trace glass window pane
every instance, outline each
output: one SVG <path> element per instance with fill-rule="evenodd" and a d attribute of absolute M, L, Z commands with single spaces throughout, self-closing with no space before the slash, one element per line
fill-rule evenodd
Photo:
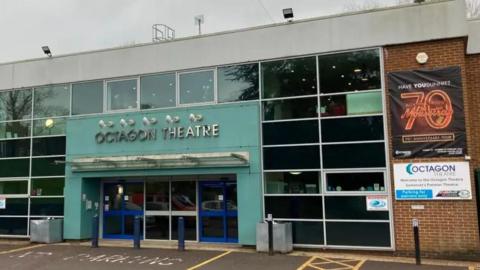
<path fill-rule="evenodd" d="M 88 82 L 84 83 L 72 84 L 72 115 L 88 114 L 95 113 L 103 113 L 103 81 L 95 81 L 93 82 Z"/>
<path fill-rule="evenodd" d="M 30 120 L 28 121 L 24 121 L 8 122 L 0 123 L 0 139 L 6 138 L 10 138 L 29 137 L 30 135 L 30 130 L 31 122 Z"/>
<path fill-rule="evenodd" d="M 327 173 L 326 178 L 328 191 L 357 191 L 355 192 L 364 191 L 378 191 L 385 191 L 384 176 L 382 172 L 363 173 L 356 172 L 358 173 Z"/>
<path fill-rule="evenodd" d="M 30 162 L 28 158 L 24 159 L 12 159 L 0 160 L 0 168 L 2 168 L 0 171 L 0 177 L 22 177 L 29 176 L 29 166 Z"/>
<path fill-rule="evenodd" d="M 196 181 L 175 181 L 171 183 L 171 194 L 172 198 L 171 199 L 172 211 L 196 211 Z"/>
<path fill-rule="evenodd" d="M 146 239 L 157 239 L 168 240 L 169 238 L 169 216 L 147 216 L 145 217 L 146 221 Z"/>
<path fill-rule="evenodd" d="M 131 110 L 137 108 L 137 79 L 131 80 L 115 81 L 107 82 L 107 111 L 118 110 Z"/>
<path fill-rule="evenodd" d="M 31 215 L 44 216 L 63 216 L 64 212 L 64 199 L 62 198 L 31 198 L 30 213 Z"/>
<path fill-rule="evenodd" d="M 378 49 L 369 50 L 325 55 L 319 57 L 320 87 L 322 93 L 327 93 L 376 89 L 381 89 L 381 77 L 379 51 Z"/>
<path fill-rule="evenodd" d="M 390 247 L 390 227 L 389 223 L 372 223 L 364 222 L 360 223 L 350 222 L 326 222 L 327 245 L 364 246 Z"/>
<path fill-rule="evenodd" d="M 32 93 L 31 89 L 23 89 L 25 90 L 4 91 L 0 91 L 0 121 L 9 120 L 15 120 L 30 119 L 32 110 L 31 106 L 32 98 Z"/>
<path fill-rule="evenodd" d="M 64 155 L 65 153 L 66 141 L 66 137 L 60 136 L 62 137 L 49 137 L 37 138 L 33 139 L 33 149 L 32 147 L 33 156 L 59 155 Z"/>
<path fill-rule="evenodd" d="M 266 193 L 271 194 L 312 194 L 319 193 L 320 189 L 319 185 L 320 179 L 319 172 L 266 172 L 264 176 L 265 185 Z"/>
<path fill-rule="evenodd" d="M 356 93 L 344 95 L 324 96 L 321 97 L 321 115 L 325 117 L 330 116 L 357 115 L 367 114 L 382 113 L 382 92 L 368 92 L 366 93 Z"/>
<path fill-rule="evenodd" d="M 196 240 L 197 238 L 197 230 L 196 219 L 198 219 L 194 216 L 184 216 L 185 232 L 185 240 Z M 172 216 L 172 220 L 171 237 L 172 240 L 177 240 L 178 238 L 178 216 Z"/>
<path fill-rule="evenodd" d="M 219 102 L 226 102 L 250 100 L 258 99 L 259 88 L 258 63 L 241 65 L 224 67 L 220 67 L 217 69 L 218 83 L 218 98 Z"/>
<path fill-rule="evenodd" d="M 33 125 L 34 127 L 33 136 L 60 135 L 65 135 L 66 121 L 64 118 L 48 118 L 50 119 L 34 120 Z"/>
<path fill-rule="evenodd" d="M 307 57 L 305 58 L 300 58 L 266 62 L 261 63 L 262 69 L 262 82 L 263 98 L 271 98 L 306 95 L 317 94 L 316 69 L 316 62 L 315 57 Z"/>
<path fill-rule="evenodd" d="M 306 121 L 289 121 L 281 122 L 263 123 L 263 145 L 288 144 L 313 143 L 319 142 L 319 135 L 318 120 L 310 120 Z"/>
<path fill-rule="evenodd" d="M 176 107 L 176 77 L 174 72 L 170 74 L 163 74 L 147 76 L 141 77 L 140 81 L 141 87 L 141 109 L 148 109 L 170 107 Z"/>
<path fill-rule="evenodd" d="M 213 71 L 203 71 L 199 72 L 195 72 L 182 74 L 179 75 L 180 91 L 180 104 L 196 103 L 209 102 L 214 100 L 214 82 L 213 78 L 214 74 Z"/>
<path fill-rule="evenodd" d="M 28 198 L 6 198 L 6 205 L 5 209 L 0 209 L 0 216 L 5 215 L 28 215 Z"/>
<path fill-rule="evenodd" d="M 27 235 L 27 231 L 28 219 L 26 218 L 0 218 L 0 235 Z"/>
<path fill-rule="evenodd" d="M 146 181 L 146 210 L 159 211 L 169 211 L 169 181 Z"/>
<path fill-rule="evenodd" d="M 352 219 L 365 220 L 389 220 L 389 211 L 367 211 L 366 196 L 325 196 L 325 213 L 327 219 L 347 219 L 354 220 Z"/>
<path fill-rule="evenodd" d="M 1 195 L 10 194 L 27 194 L 28 188 L 28 181 L 0 181 L 0 193 Z"/>
<path fill-rule="evenodd" d="M 301 221 L 286 221 L 292 223 L 292 235 L 294 244 L 303 244 L 320 245 L 324 245 L 324 241 L 323 222 Z"/>
<path fill-rule="evenodd" d="M 353 144 L 331 145 L 322 145 L 323 157 L 323 163 L 325 168 L 353 168 L 376 167 L 385 167 L 385 145 L 382 143 L 366 143 L 362 144 Z"/>
<path fill-rule="evenodd" d="M 360 117 L 344 118 L 324 119 L 321 121 L 322 129 L 322 142 L 328 142 L 353 141 L 378 140 L 384 140 L 384 135 L 383 116 L 373 116 L 371 117 Z"/>
<path fill-rule="evenodd" d="M 52 175 L 56 176 L 60 176 L 65 174 L 65 158 L 63 157 L 54 157 L 52 158 L 33 158 L 32 161 L 32 176 L 48 176 Z"/>
<path fill-rule="evenodd" d="M 269 147 L 263 149 L 264 153 L 264 169 L 268 170 L 271 169 L 315 169 L 320 167 L 320 161 L 319 146 L 297 146 L 295 147 Z"/>
<path fill-rule="evenodd" d="M 41 117 L 60 116 L 64 116 L 69 115 L 70 111 L 70 92 L 69 85 L 56 85 L 52 86 L 49 86 L 37 88 L 34 89 L 34 109 L 33 113 L 35 118 Z"/>
<path fill-rule="evenodd" d="M 272 214 L 273 218 L 308 219 L 322 219 L 322 196 L 265 196 L 265 215 Z"/>
<path fill-rule="evenodd" d="M 22 157 L 29 156 L 30 154 L 30 139 L 22 139 L 20 140 L 8 140 L 0 141 L 0 158 L 15 157 Z"/>
<path fill-rule="evenodd" d="M 65 180 L 64 178 L 43 178 L 41 179 L 32 179 L 31 182 L 31 195 L 34 196 L 62 196 L 64 188 Z"/>
<path fill-rule="evenodd" d="M 318 104 L 316 96 L 313 98 L 305 98 L 295 99 L 279 100 L 269 101 L 263 102 L 263 106 L 264 120 L 296 119 L 301 118 L 312 118 L 318 116 L 317 111 Z"/>

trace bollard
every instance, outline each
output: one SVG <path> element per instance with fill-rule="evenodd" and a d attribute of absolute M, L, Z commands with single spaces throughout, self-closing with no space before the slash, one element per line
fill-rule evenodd
<path fill-rule="evenodd" d="M 94 248 L 98 248 L 99 230 L 99 217 L 98 215 L 94 215 L 92 219 L 92 240 L 91 247 Z"/>
<path fill-rule="evenodd" d="M 413 219 L 412 221 L 414 237 L 415 249 L 416 266 L 417 265 L 421 265 L 420 245 L 419 232 L 419 222 L 417 219 Z"/>
<path fill-rule="evenodd" d="M 266 219 L 268 226 L 268 252 L 269 256 L 272 256 L 274 253 L 273 234 L 273 218 L 272 214 L 268 214 Z"/>
<path fill-rule="evenodd" d="M 184 217 L 179 217 L 178 220 L 178 250 L 181 251 L 185 251 L 185 230 Z"/>
<path fill-rule="evenodd" d="M 140 249 L 140 235 L 141 229 L 140 231 L 141 223 L 141 217 L 139 216 L 135 216 L 134 221 L 134 248 L 136 249 Z"/>

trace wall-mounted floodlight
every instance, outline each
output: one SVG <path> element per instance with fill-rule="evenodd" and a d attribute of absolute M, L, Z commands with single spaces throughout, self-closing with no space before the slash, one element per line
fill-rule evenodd
<path fill-rule="evenodd" d="M 199 114 L 196 115 L 192 113 L 189 116 L 189 120 L 192 122 L 199 122 L 203 120 L 203 116 Z"/>
<path fill-rule="evenodd" d="M 178 123 L 180 120 L 181 119 L 177 116 L 171 117 L 173 116 L 167 115 L 166 115 L 165 119 L 167 123 L 171 124 L 172 123 Z"/>
<path fill-rule="evenodd" d="M 45 54 L 49 57 L 52 57 L 52 55 L 51 51 L 48 46 L 42 46 L 42 49 Z"/>
<path fill-rule="evenodd" d="M 147 126 L 152 125 L 157 123 L 157 119 L 153 117 L 149 119 L 150 118 L 144 117 L 143 117 L 142 121 L 144 126 Z"/>
<path fill-rule="evenodd" d="M 294 15 L 293 14 L 293 9 L 291 8 L 286 8 L 282 10 L 283 12 L 284 19 L 288 20 L 289 22 L 293 20 Z"/>

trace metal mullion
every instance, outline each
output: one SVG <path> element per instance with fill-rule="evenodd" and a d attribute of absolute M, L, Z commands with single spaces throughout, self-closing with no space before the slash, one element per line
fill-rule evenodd
<path fill-rule="evenodd" d="M 31 120 L 30 133 L 30 147 L 29 168 L 29 172 L 28 177 L 29 175 L 28 186 L 28 195 L 27 199 L 28 205 L 27 215 L 28 213 L 27 224 L 27 236 L 30 236 L 30 220 L 31 204 L 30 193 L 31 195 L 32 179 L 31 181 L 32 173 L 32 166 L 33 161 L 32 159 L 33 151 L 33 147 L 34 125 L 34 116 L 35 96 L 35 92 L 36 94 L 35 88 L 32 88 L 31 117 L 30 122 Z"/>
<path fill-rule="evenodd" d="M 336 119 L 353 118 L 369 117 L 382 116 L 383 116 L 383 113 L 371 113 L 367 114 L 363 114 L 347 115 L 329 116 L 324 116 L 321 118 L 327 120 L 330 119 Z"/>
<path fill-rule="evenodd" d="M 66 134 L 55 134 L 53 135 L 39 135 L 32 137 L 32 139 L 45 138 L 49 138 L 62 137 L 66 137 Z"/>
<path fill-rule="evenodd" d="M 296 99 L 309 98 L 314 98 L 318 96 L 318 91 L 317 89 L 317 94 L 313 94 L 297 96 L 288 96 L 284 97 L 266 98 L 262 99 L 262 101 L 269 101 L 286 100 Z"/>
<path fill-rule="evenodd" d="M 32 137 L 25 136 L 27 137 L 23 137 L 7 138 L 0 138 L 0 142 L 7 141 L 12 141 L 25 139 L 29 139 Z"/>
<path fill-rule="evenodd" d="M 277 144 L 267 145 L 263 145 L 263 148 L 267 148 L 284 147 L 293 147 L 310 146 L 317 146 L 321 144 L 317 142 L 318 143 L 309 143 L 291 144 Z"/>
<path fill-rule="evenodd" d="M 28 155 L 27 156 L 17 157 L 1 157 L 0 160 L 11 160 L 24 159 L 28 159 L 32 156 Z"/>
<path fill-rule="evenodd" d="M 320 97 L 329 96 L 345 95 L 352 94 L 371 93 L 376 92 L 382 92 L 382 91 L 381 87 L 380 89 L 370 89 L 364 90 L 350 91 L 340 92 L 324 93 L 320 93 Z"/>
<path fill-rule="evenodd" d="M 322 135 L 322 126 L 321 105 L 320 92 L 321 94 L 320 84 L 321 76 L 320 78 L 319 60 L 319 56 L 315 56 L 316 60 L 317 96 L 317 119 L 318 123 L 319 149 L 319 155 L 320 167 L 319 178 L 320 176 L 319 182 L 320 184 L 319 191 L 322 195 L 321 199 L 322 201 L 322 215 L 323 219 L 327 217 L 326 216 L 325 195 L 324 188 L 326 186 L 323 168 L 323 150 L 322 146 L 323 142 Z M 323 235 L 323 244 L 327 246 L 327 237 L 326 224 L 325 220 L 324 220 L 322 221 Z"/>
<path fill-rule="evenodd" d="M 263 195 L 266 197 L 316 197 L 323 196 L 322 193 L 268 193 Z"/>
<path fill-rule="evenodd" d="M 263 116 L 261 120 L 261 123 L 268 123 L 285 122 L 300 121 L 317 120 L 318 120 L 318 115 L 317 117 L 301 118 L 284 119 L 272 120 L 262 120 L 263 118 Z"/>
<path fill-rule="evenodd" d="M 330 222 L 348 223 L 388 223 L 391 221 L 387 220 L 377 220 L 359 219 L 325 219 L 325 221 Z"/>
<path fill-rule="evenodd" d="M 325 142 L 321 144 L 324 145 L 338 145 L 355 144 L 368 144 L 379 143 L 383 143 L 386 141 L 384 140 L 366 140 L 364 141 L 350 141 L 332 142 Z"/>
<path fill-rule="evenodd" d="M 308 172 L 317 171 L 321 171 L 321 169 L 319 168 L 314 168 L 312 169 L 264 169 L 263 172 L 289 172 L 293 171 L 298 172 Z"/>
<path fill-rule="evenodd" d="M 275 218 L 276 221 L 288 221 L 311 222 L 322 222 L 325 220 L 323 219 L 304 219 L 298 218 L 300 219 L 292 218 Z"/>

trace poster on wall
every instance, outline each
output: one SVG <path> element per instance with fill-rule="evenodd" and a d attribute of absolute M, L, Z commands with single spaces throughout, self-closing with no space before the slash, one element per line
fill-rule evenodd
<path fill-rule="evenodd" d="M 441 157 L 462 156 L 466 154 L 466 138 L 461 73 L 460 67 L 448 67 L 439 69 L 403 71 L 389 73 L 388 78 L 391 112 L 392 150 L 394 158 Z"/>
<path fill-rule="evenodd" d="M 367 211 L 388 211 L 388 196 L 382 195 L 371 195 L 366 197 Z"/>
<path fill-rule="evenodd" d="M 0 209 L 6 209 L 6 198 L 4 197 L 0 197 Z"/>
<path fill-rule="evenodd" d="M 397 200 L 461 200 L 472 199 L 472 195 L 470 173 L 470 167 L 468 162 L 434 162 L 430 163 L 394 163 L 394 177 L 395 195 Z"/>

